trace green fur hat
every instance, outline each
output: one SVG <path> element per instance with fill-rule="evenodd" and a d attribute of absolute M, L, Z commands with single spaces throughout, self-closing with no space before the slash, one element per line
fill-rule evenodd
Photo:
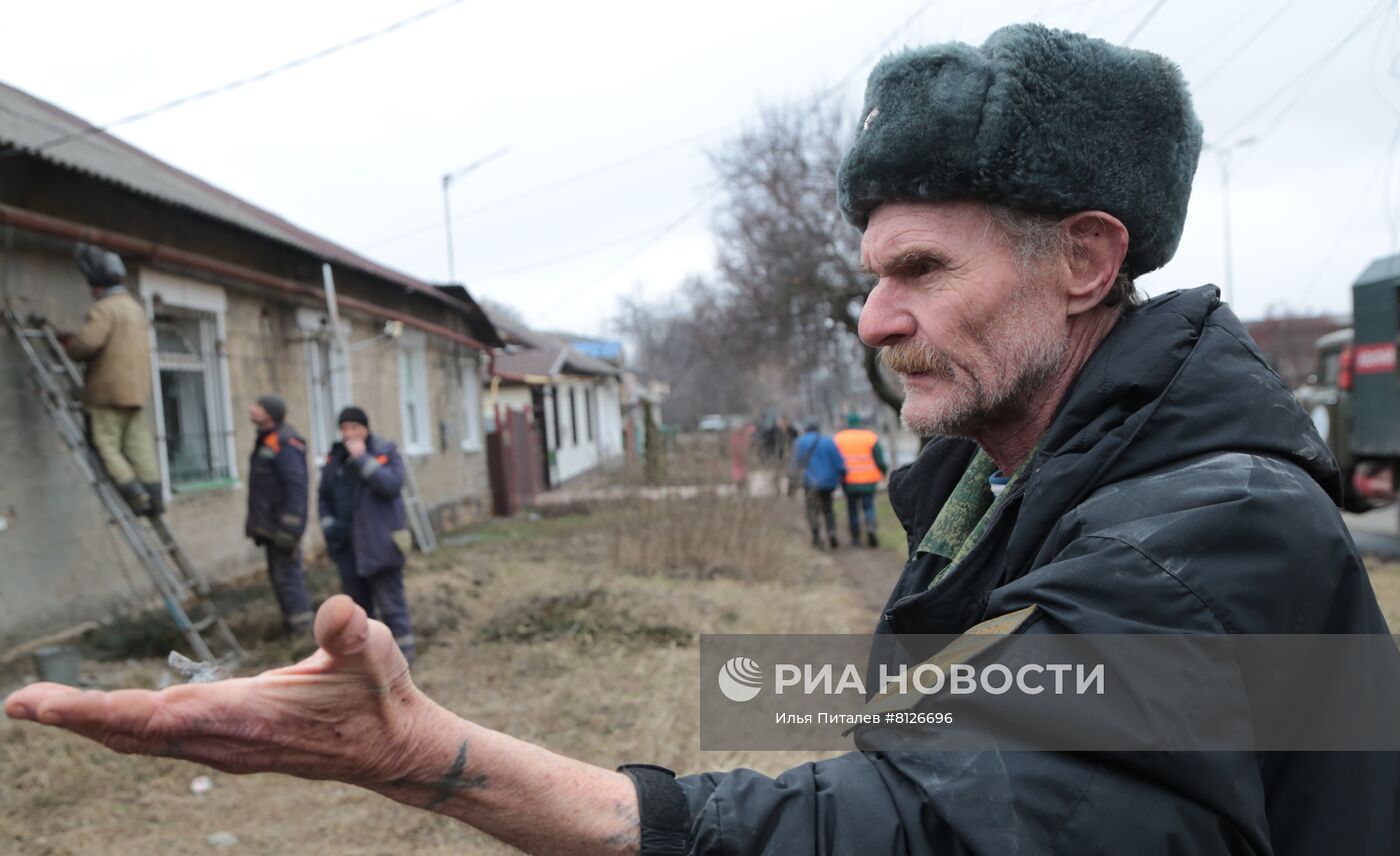
<path fill-rule="evenodd" d="M 1039 25 L 1023 24 L 1000 28 L 978 49 L 959 42 L 928 46 L 886 56 L 873 70 L 867 85 L 861 128 L 837 176 L 840 202 L 845 219 L 864 231 L 873 210 L 883 202 L 976 199 L 1051 215 L 1101 209 L 1123 221 L 1130 235 L 1125 267 L 1134 276 L 1159 268 L 1171 258 L 1180 240 L 1193 178 L 1202 144 L 1202 130 L 1178 67 L 1162 56 Z"/>

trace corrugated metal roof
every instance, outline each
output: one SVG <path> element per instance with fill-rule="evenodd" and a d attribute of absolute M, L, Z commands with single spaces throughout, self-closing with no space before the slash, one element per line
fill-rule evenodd
<path fill-rule="evenodd" d="M 91 124 L 49 103 L 0 82 L 0 141 L 41 159 L 86 174 L 170 204 L 186 208 L 305 251 L 317 257 L 364 271 L 374 276 L 455 305 L 459 302 L 417 279 L 384 266 L 291 223 L 156 158 L 106 132 L 91 133 L 51 147 L 44 146 L 52 141 L 93 128 Z"/>

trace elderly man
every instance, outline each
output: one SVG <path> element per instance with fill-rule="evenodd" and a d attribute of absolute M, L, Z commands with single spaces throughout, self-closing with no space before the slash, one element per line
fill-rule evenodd
<path fill-rule="evenodd" d="M 1178 71 L 1160 57 L 1037 26 L 997 31 L 980 49 L 954 44 L 904 52 L 883 61 L 870 78 L 860 131 L 840 173 L 841 206 L 863 233 L 862 260 L 879 279 L 861 314 L 861 334 L 905 380 L 905 421 L 940 438 L 891 479 L 892 500 L 911 538 L 909 561 L 880 621 L 880 632 L 961 633 L 993 617 L 1023 611 L 1022 633 L 1383 633 L 1387 628 L 1335 508 L 1337 471 L 1307 419 L 1210 286 L 1138 302 L 1131 279 L 1166 263 L 1179 239 L 1202 134 Z M 457 817 L 534 853 L 1211 854 L 1395 853 L 1400 850 L 1400 763 L 1384 753 L 1247 753 L 857 752 L 800 766 L 774 779 L 746 770 L 674 778 L 665 770 L 631 766 L 618 773 L 577 763 L 452 716 L 414 688 L 383 624 L 372 623 L 346 599 L 334 599 L 316 617 L 323 650 L 304 663 L 247 680 L 106 695 L 47 685 L 24 689 L 7 701 L 8 714 L 70 728 L 126 752 L 171 753 L 234 770 L 274 770 L 357 783 L 404 802 Z"/>

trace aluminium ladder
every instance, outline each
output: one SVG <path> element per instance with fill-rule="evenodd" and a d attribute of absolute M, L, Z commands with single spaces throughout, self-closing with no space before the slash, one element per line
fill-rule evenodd
<path fill-rule="evenodd" d="M 198 659 L 231 666 L 244 656 L 239 644 L 214 604 L 209 585 L 196 570 L 162 515 L 142 517 L 133 512 L 87 439 L 81 399 L 84 378 L 68 356 L 47 321 L 35 315 L 22 320 L 12 309 L 4 309 L 5 322 L 16 338 L 28 362 L 35 387 L 74 458 L 83 477 L 101 501 L 113 526 L 119 529 L 141 565 L 146 569 L 165 607 Z"/>
<path fill-rule="evenodd" d="M 421 496 L 409 457 L 401 452 L 401 458 L 404 468 L 404 482 L 402 490 L 402 496 L 405 506 L 407 521 L 420 552 L 427 554 L 435 550 L 438 543 L 426 506 Z"/>

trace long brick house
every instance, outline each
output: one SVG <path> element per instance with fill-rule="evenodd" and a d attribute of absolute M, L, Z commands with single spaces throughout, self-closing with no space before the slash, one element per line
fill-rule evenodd
<path fill-rule="evenodd" d="M 288 420 L 308 438 L 313 468 L 335 439 L 334 414 L 351 401 L 368 410 L 374 430 L 396 440 L 406 452 L 431 515 L 438 526 L 452 526 L 490 511 L 490 493 L 485 456 L 482 393 L 492 349 L 501 344 L 489 319 L 462 288 L 444 290 L 387 268 L 183 172 L 37 98 L 0 84 L 0 303 L 20 314 L 41 313 L 63 330 L 78 326 L 90 301 L 87 287 L 72 261 L 75 242 L 89 241 L 121 254 L 129 270 L 128 284 L 153 321 L 152 406 L 169 520 L 202 571 L 216 581 L 257 569 L 260 555 L 243 536 L 246 465 L 255 437 L 246 412 L 258 395 L 273 391 L 289 402 Z M 151 589 L 86 485 L 32 388 L 18 344 L 6 333 L 0 346 L 0 645 L 149 600 Z M 336 291 L 345 352 L 333 346 L 323 267 L 327 265 Z M 321 545 L 314 522 L 304 544 L 313 550 Z"/>

